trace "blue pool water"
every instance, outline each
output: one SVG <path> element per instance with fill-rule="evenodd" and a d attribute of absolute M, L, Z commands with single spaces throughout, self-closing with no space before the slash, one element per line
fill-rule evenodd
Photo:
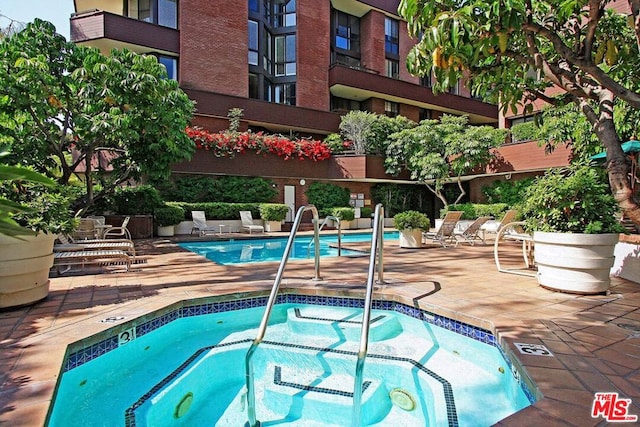
<path fill-rule="evenodd" d="M 193 242 L 178 243 L 180 247 L 199 254 L 221 265 L 281 261 L 288 238 L 266 238 L 264 239 L 249 239 L 221 241 Z M 290 259 L 314 259 L 314 248 L 312 244 L 313 236 L 300 236 L 295 238 L 291 253 Z M 337 243 L 338 239 L 336 234 L 326 235 L 320 235 L 320 257 L 338 256 Z M 371 233 L 350 233 L 343 234 L 341 239 L 343 243 L 356 242 L 371 242 Z M 342 256 L 352 256 L 363 255 L 363 252 L 342 249 Z M 398 232 L 384 232 L 384 239 L 398 240 Z"/>
<path fill-rule="evenodd" d="M 214 426 L 242 426 L 247 420 L 244 360 L 263 312 L 264 297 L 249 302 L 211 303 L 165 311 L 158 317 L 114 327 L 114 339 L 108 338 L 67 355 L 48 420 L 47 426 Z M 485 331 L 393 302 L 377 302 L 372 313 L 369 352 L 365 363 L 361 426 L 489 426 L 532 403 L 516 372 L 495 344 L 495 338 Z M 362 314 L 361 299 L 288 295 L 274 308 L 266 335 L 254 356 L 257 418 L 265 425 L 317 427 L 350 425 L 354 376 Z M 438 326 L 434 322 L 465 330 L 466 336 Z M 335 303 L 343 306 L 303 304 L 315 297 L 319 303 Z M 254 307 L 235 311 L 236 306 Z"/>

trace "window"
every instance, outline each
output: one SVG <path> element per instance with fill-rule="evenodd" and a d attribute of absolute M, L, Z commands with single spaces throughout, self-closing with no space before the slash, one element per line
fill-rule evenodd
<path fill-rule="evenodd" d="M 296 26 L 296 4 L 295 0 L 265 0 L 265 8 L 267 12 L 267 21 L 275 28 Z"/>
<path fill-rule="evenodd" d="M 356 110 L 362 110 L 360 102 L 354 100 L 338 97 L 331 96 L 331 111 L 336 112 L 346 112 Z"/>
<path fill-rule="evenodd" d="M 456 95 L 459 95 L 460 93 L 460 84 L 459 80 L 449 87 L 448 92 L 448 93 Z"/>
<path fill-rule="evenodd" d="M 420 109 L 419 114 L 419 121 L 432 119 L 432 110 L 428 109 Z"/>
<path fill-rule="evenodd" d="M 178 28 L 178 19 L 177 15 L 178 7 L 178 0 L 125 0 L 125 6 L 126 16 L 147 22 L 171 28 Z"/>
<path fill-rule="evenodd" d="M 389 56 L 397 57 L 399 54 L 399 25 L 398 21 L 387 17 L 385 20 L 385 53 Z"/>
<path fill-rule="evenodd" d="M 385 59 L 386 75 L 388 77 L 395 78 L 393 79 L 398 79 L 399 77 L 399 61 L 391 59 Z"/>
<path fill-rule="evenodd" d="M 167 69 L 168 78 L 174 80 L 178 80 L 177 71 L 177 59 L 175 58 L 161 55 L 157 55 L 158 61 L 161 64 Z"/>
<path fill-rule="evenodd" d="M 296 0 L 248 0 L 249 17 L 248 22 L 248 65 L 249 69 L 248 88 L 249 97 L 255 99 L 262 99 L 270 102 L 295 105 L 296 99 L 297 48 L 296 27 Z"/>
<path fill-rule="evenodd" d="M 399 104 L 395 102 L 387 101 L 385 101 L 385 115 L 389 117 L 396 117 L 399 113 Z"/>
<path fill-rule="evenodd" d="M 292 105 L 296 105 L 296 92 L 295 83 L 275 84 L 267 83 L 267 101 L 280 104 Z"/>
<path fill-rule="evenodd" d="M 287 35 L 285 36 L 276 36 L 274 39 L 275 62 L 274 63 L 275 69 L 273 73 L 276 76 L 289 76 L 296 75 L 296 35 Z"/>
<path fill-rule="evenodd" d="M 420 85 L 426 87 L 431 88 L 432 86 L 432 79 L 431 74 L 428 74 L 428 75 L 420 77 Z"/>
<path fill-rule="evenodd" d="M 360 22 L 359 18 L 334 9 L 333 13 L 332 28 L 334 36 L 332 40 L 332 62 L 341 64 L 356 68 L 360 67 Z"/>
<path fill-rule="evenodd" d="M 248 50 L 249 48 L 248 57 L 248 63 L 251 65 L 258 65 L 259 52 L 258 51 L 258 22 L 250 20 L 248 22 Z"/>

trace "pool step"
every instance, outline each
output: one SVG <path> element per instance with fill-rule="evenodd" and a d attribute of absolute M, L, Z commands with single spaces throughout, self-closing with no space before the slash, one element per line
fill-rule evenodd
<path fill-rule="evenodd" d="M 349 425 L 352 416 L 354 377 L 345 373 L 335 374 L 315 371 L 297 366 L 288 366 L 273 364 L 267 367 L 266 378 L 271 379 L 265 388 L 264 400 L 272 408 L 276 408 L 289 418 L 319 421 L 326 420 L 329 413 L 332 420 L 345 420 L 344 425 Z M 366 425 L 380 421 L 391 409 L 391 402 L 386 388 L 379 380 L 364 380 L 363 387 L 361 417 L 362 423 Z"/>
<path fill-rule="evenodd" d="M 308 336 L 326 336 L 332 334 L 344 335 L 347 341 L 359 341 L 362 327 L 362 309 L 354 309 L 350 312 L 338 311 L 329 318 L 326 314 L 326 306 L 324 311 L 317 310 L 313 307 L 294 307 L 287 310 L 288 325 L 292 332 Z M 370 323 L 369 342 L 381 341 L 393 338 L 402 332 L 402 327 L 397 317 L 386 314 L 380 314 L 372 313 Z"/>

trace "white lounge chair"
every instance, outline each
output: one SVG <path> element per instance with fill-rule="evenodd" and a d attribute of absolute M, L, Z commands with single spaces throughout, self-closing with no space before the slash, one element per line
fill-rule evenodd
<path fill-rule="evenodd" d="M 242 224 L 242 228 L 248 230 L 250 234 L 254 231 L 264 232 L 264 227 L 260 225 L 255 225 L 252 216 L 251 211 L 239 211 Z"/>
<path fill-rule="evenodd" d="M 125 217 L 125 218 L 120 226 L 108 228 L 103 234 L 104 239 L 111 238 L 121 238 L 131 240 L 131 235 L 127 227 L 130 220 L 129 216 Z"/>
<path fill-rule="evenodd" d="M 482 225 L 486 223 L 489 219 L 488 215 L 478 218 L 471 223 L 465 230 L 461 231 L 455 230 L 454 233 L 454 237 L 456 241 L 455 247 L 462 241 L 466 241 L 473 246 L 476 240 L 480 240 L 485 244 L 484 233 L 482 237 L 478 234 L 482 231 L 481 230 Z"/>
<path fill-rule="evenodd" d="M 426 240 L 430 240 L 440 243 L 443 247 L 447 247 L 447 242 L 451 243 L 455 240 L 454 235 L 456 225 L 463 213 L 462 211 L 449 211 L 445 216 L 440 227 L 436 231 L 423 233 L 423 238 Z"/>
<path fill-rule="evenodd" d="M 191 232 L 192 235 L 196 230 L 201 237 L 207 234 L 215 234 L 215 226 L 208 226 L 206 216 L 204 211 L 191 211 L 193 223 L 193 226 Z"/>

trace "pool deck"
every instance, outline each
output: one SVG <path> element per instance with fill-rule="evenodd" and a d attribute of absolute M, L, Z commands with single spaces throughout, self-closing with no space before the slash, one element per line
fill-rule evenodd
<path fill-rule="evenodd" d="M 384 284 L 376 287 L 374 297 L 383 294 L 421 303 L 463 319 L 475 319 L 494 328 L 504 346 L 520 360 L 523 370 L 536 383 L 542 400 L 499 423 L 504 426 L 608 426 L 603 417 L 592 418 L 591 413 L 595 392 L 618 392 L 621 398 L 631 399 L 628 414 L 640 415 L 640 284 L 613 277 L 609 295 L 583 296 L 555 292 L 539 287 L 535 278 L 497 272 L 493 259 L 493 245 L 449 247 L 430 246 L 419 249 L 400 249 L 395 241 L 386 241 L 384 252 Z M 108 317 L 123 316 L 128 320 L 181 300 L 222 294 L 271 289 L 278 263 L 220 266 L 176 246 L 173 238 L 136 240 L 137 253 L 147 257 L 147 264 L 135 265 L 130 272 L 94 271 L 52 277 L 49 298 L 31 306 L 0 311 L 0 426 L 42 426 L 45 420 L 67 344 L 114 326 L 98 322 Z M 282 286 L 289 288 L 321 289 L 364 293 L 369 257 L 323 258 L 321 264 L 322 281 L 313 281 L 313 261 L 292 261 L 287 265 Z M 543 344 L 553 355 L 547 356 L 520 354 L 514 343 Z M 507 258 L 518 260 L 519 246 L 506 247 Z"/>

